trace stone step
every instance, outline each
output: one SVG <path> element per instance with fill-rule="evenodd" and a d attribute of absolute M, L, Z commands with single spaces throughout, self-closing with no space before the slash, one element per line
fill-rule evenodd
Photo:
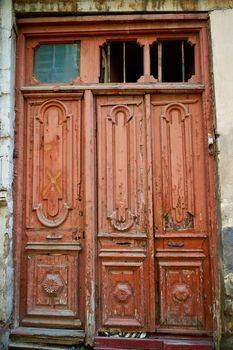
<path fill-rule="evenodd" d="M 118 337 L 119 338 L 109 337 L 95 337 L 95 343 L 94 350 L 115 350 L 119 349 L 124 350 L 134 350 L 138 349 L 145 350 L 214 350 L 214 344 L 212 340 L 206 339 L 177 339 L 153 338 L 137 339 Z"/>

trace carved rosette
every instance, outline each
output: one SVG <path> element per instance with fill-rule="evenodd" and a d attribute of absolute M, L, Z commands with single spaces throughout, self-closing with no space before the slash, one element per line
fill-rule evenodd
<path fill-rule="evenodd" d="M 61 292 L 64 286 L 64 284 L 61 278 L 58 274 L 47 274 L 45 278 L 42 283 L 42 287 L 44 292 L 50 297 L 57 297 Z"/>
<path fill-rule="evenodd" d="M 114 287 L 113 294 L 114 296 L 117 301 L 118 302 L 123 303 L 127 303 L 128 301 L 131 297 L 133 293 L 132 291 L 132 287 L 126 282 L 120 282 Z"/>
<path fill-rule="evenodd" d="M 176 284 L 172 289 L 171 294 L 173 298 L 174 301 L 177 302 L 183 303 L 187 301 L 189 297 L 190 298 L 191 298 L 191 294 L 187 285 L 185 284 Z"/>
<path fill-rule="evenodd" d="M 49 100 L 42 104 L 34 118 L 33 159 L 33 208 L 36 212 L 38 220 L 44 225 L 48 227 L 56 227 L 63 223 L 67 218 L 70 209 L 72 209 L 72 150 L 73 144 L 72 121 L 72 114 L 69 113 L 65 104 L 57 100 Z"/>
<path fill-rule="evenodd" d="M 107 174 L 108 192 L 108 218 L 115 229 L 119 231 L 124 231 L 130 229 L 134 224 L 137 215 L 133 213 L 132 209 L 129 206 L 129 196 L 130 192 L 129 188 L 129 184 L 131 180 L 130 176 L 129 159 L 128 160 L 129 152 L 129 125 L 133 117 L 129 107 L 124 105 L 117 105 L 112 108 L 108 116 L 109 127 L 109 131 L 107 135 L 109 138 L 107 145 L 107 155 L 108 163 L 112 165 Z"/>
<path fill-rule="evenodd" d="M 185 105 L 181 103 L 170 103 L 164 107 L 164 109 L 161 115 L 161 131 L 162 149 L 163 155 L 162 159 L 163 183 L 164 213 L 165 229 L 178 231 L 193 228 L 194 224 L 194 183 L 193 155 L 192 132 L 192 126 L 191 117 Z"/>

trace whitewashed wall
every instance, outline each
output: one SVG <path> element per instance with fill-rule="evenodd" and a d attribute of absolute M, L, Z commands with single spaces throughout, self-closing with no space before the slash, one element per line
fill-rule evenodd
<path fill-rule="evenodd" d="M 217 130 L 220 135 L 218 139 L 219 155 L 219 182 L 220 198 L 221 234 L 223 261 L 223 272 L 224 284 L 222 292 L 223 310 L 224 317 L 223 320 L 224 334 L 230 337 L 224 342 L 229 345 L 229 349 L 233 349 L 233 342 L 232 338 L 233 330 L 233 9 L 214 11 L 210 13 L 211 36 L 213 59 L 213 69 L 215 102 L 215 106 L 217 125 Z"/>
<path fill-rule="evenodd" d="M 14 129 L 15 101 L 14 103 L 15 59 L 15 35 L 13 27 L 13 13 L 11 0 L 1 0 L 0 3 L 0 349 L 6 348 L 9 325 L 11 321 L 13 305 L 13 265 L 12 242 L 13 210 L 12 192 L 13 170 Z"/>

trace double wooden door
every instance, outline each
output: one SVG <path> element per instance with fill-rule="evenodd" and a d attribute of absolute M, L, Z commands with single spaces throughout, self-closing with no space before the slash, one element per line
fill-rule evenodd
<path fill-rule="evenodd" d="M 209 266 L 208 213 L 207 206 L 208 184 L 206 164 L 207 150 L 207 140 L 201 94 L 146 94 L 130 96 L 103 96 L 97 98 L 97 128 L 98 200 L 97 204 L 98 210 L 97 238 L 98 244 L 98 284 L 99 288 L 98 323 L 100 329 L 115 329 L 151 332 L 159 332 L 200 333 L 211 329 L 211 287 Z"/>
<path fill-rule="evenodd" d="M 91 334 L 110 330 L 114 332 L 148 332 L 188 334 L 210 334 L 212 330 L 212 305 L 209 242 L 210 235 L 208 202 L 209 188 L 207 130 L 201 93 L 131 93 L 115 94 L 109 90 L 107 94 L 93 96 L 91 90 L 84 94 L 80 93 L 50 93 L 26 95 L 25 143 L 24 182 L 25 189 L 24 230 L 22 256 L 23 268 L 21 283 L 21 324 L 27 326 L 82 329 Z"/>

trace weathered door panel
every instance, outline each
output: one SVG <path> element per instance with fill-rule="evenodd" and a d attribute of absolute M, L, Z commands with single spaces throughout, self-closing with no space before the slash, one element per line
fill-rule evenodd
<path fill-rule="evenodd" d="M 110 96 L 97 98 L 97 146 L 98 168 L 98 268 L 99 288 L 98 329 L 119 327 L 123 329 L 128 328 L 147 329 L 147 325 L 153 317 L 153 309 L 150 313 L 149 299 L 154 296 L 154 286 L 150 286 L 150 272 L 153 276 L 153 257 L 148 258 L 148 242 L 151 238 L 148 227 L 148 213 L 151 209 L 148 203 L 148 181 L 147 172 L 148 160 L 146 146 L 146 130 L 145 105 L 143 96 Z"/>
<path fill-rule="evenodd" d="M 153 146 L 154 162 L 154 199 L 156 229 L 159 233 L 195 231 L 197 233 L 206 233 L 207 229 L 207 225 L 205 165 L 205 159 L 204 136 L 206 138 L 201 96 L 195 95 L 186 95 L 162 96 L 160 95 L 152 99 Z M 159 160 L 160 166 L 157 166 Z"/>
<path fill-rule="evenodd" d="M 171 95 L 153 95 L 151 106 L 152 128 L 153 180 L 153 190 L 155 241 L 155 251 L 157 266 L 157 271 L 159 304 L 158 323 L 157 329 L 161 332 L 200 333 L 211 331 L 211 322 L 212 316 L 210 291 L 211 292 L 209 264 L 208 238 L 207 201 L 208 190 L 207 186 L 206 161 L 207 151 L 206 134 L 202 104 L 202 96 L 195 94 L 185 95 L 175 94 Z"/>
<path fill-rule="evenodd" d="M 51 94 L 27 96 L 25 143 L 26 177 L 25 185 L 26 201 L 23 260 L 25 269 L 20 293 L 25 297 L 25 303 L 22 303 L 23 324 L 41 326 L 83 328 L 83 309 L 84 289 L 81 283 L 84 277 L 83 208 L 82 165 L 81 147 L 82 143 L 81 126 L 81 95 Z"/>
<path fill-rule="evenodd" d="M 158 262 L 159 281 L 160 301 L 160 328 L 166 328 L 173 327 L 182 329 L 182 333 L 189 330 L 189 328 L 194 329 L 201 330 L 205 328 L 204 315 L 203 264 L 204 254 L 195 252 L 189 252 L 186 258 L 184 254 L 176 252 L 174 253 L 161 252 L 156 255 Z"/>

